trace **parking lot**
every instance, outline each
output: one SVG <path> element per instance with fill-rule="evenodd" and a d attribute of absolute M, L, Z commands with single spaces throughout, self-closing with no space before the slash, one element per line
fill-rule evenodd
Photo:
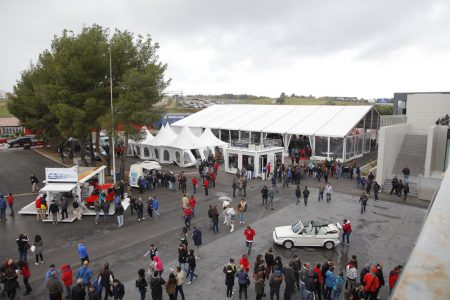
<path fill-rule="evenodd" d="M 282 190 L 275 196 L 274 211 L 264 209 L 261 205 L 260 190 L 263 185 L 270 185 L 269 181 L 253 180 L 248 183 L 247 194 L 248 209 L 247 220 L 257 231 L 250 261 L 252 266 L 257 253 L 264 254 L 267 249 L 273 246 L 272 231 L 275 226 L 289 225 L 299 219 L 323 222 L 342 222 L 343 217 L 352 220 L 353 232 L 350 238 L 350 246 L 340 246 L 331 251 L 320 248 L 296 248 L 288 250 L 278 246 L 273 248 L 286 264 L 296 253 L 303 262 L 321 263 L 330 257 L 341 269 L 353 254 L 357 255 L 360 266 L 368 262 L 383 262 L 385 279 L 394 265 L 405 264 L 425 217 L 426 209 L 392 202 L 370 200 L 365 214 L 361 215 L 357 196 L 344 193 L 334 193 L 331 203 L 317 202 L 317 190 L 312 187 L 309 207 L 294 205 L 294 186 Z M 82 238 L 87 241 L 93 269 L 96 275 L 102 263 L 109 262 L 116 277 L 126 283 L 127 294 L 126 299 L 137 299 L 137 291 L 134 285 L 138 268 L 145 267 L 148 262 L 140 258 L 152 242 L 159 248 L 165 267 L 164 277 L 168 277 L 168 267 L 176 265 L 178 238 L 184 223 L 181 215 L 181 193 L 159 189 L 154 193 L 160 201 L 161 219 L 138 222 L 136 215 L 132 216 L 129 208 L 125 215 L 125 227 L 118 230 L 113 219 L 107 224 L 94 225 L 94 219 L 87 217 L 75 223 L 54 225 L 37 222 L 33 216 L 18 216 L 1 225 L 1 239 L 0 258 L 18 257 L 15 240 L 21 231 L 32 237 L 38 233 L 43 236 L 45 265 L 31 265 L 31 283 L 34 295 L 45 295 L 42 282 L 49 263 L 54 263 L 58 266 L 68 263 L 78 267 L 79 261 L 75 247 Z M 238 261 L 246 249 L 243 233 L 244 225 L 237 224 L 235 232 L 230 233 L 219 223 L 221 234 L 213 235 L 208 229 L 207 209 L 210 204 L 220 205 L 218 198 L 223 195 L 230 195 L 233 176 L 219 171 L 217 188 L 211 189 L 208 198 L 202 193 L 197 195 L 198 206 L 193 224 L 203 231 L 203 245 L 197 267 L 199 279 L 185 289 L 187 299 L 215 299 L 225 297 L 223 266 L 232 256 Z M 0 153 L 0 164 L 5 167 L 0 184 L 0 191 L 6 193 L 9 188 L 15 193 L 30 193 L 29 177 L 32 171 L 43 179 L 44 167 L 56 166 L 56 164 L 32 152 Z M 25 195 L 16 198 L 16 210 L 33 200 L 34 195 Z M 197 169 L 185 169 L 189 183 Z M 316 186 L 311 179 L 305 179 L 300 185 Z M 255 297 L 253 284 L 249 289 L 249 298 Z M 385 286 L 380 294 L 385 300 L 388 290 Z M 332 185 L 344 184 L 333 180 Z M 148 197 L 148 192 L 141 197 Z"/>

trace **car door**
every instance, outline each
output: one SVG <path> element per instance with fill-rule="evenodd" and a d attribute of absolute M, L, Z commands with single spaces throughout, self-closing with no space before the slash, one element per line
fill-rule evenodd
<path fill-rule="evenodd" d="M 316 232 L 314 227 L 312 227 L 308 226 L 308 227 L 303 228 L 302 232 L 299 235 L 297 239 L 297 243 L 296 246 L 305 246 L 307 247 L 316 246 Z"/>

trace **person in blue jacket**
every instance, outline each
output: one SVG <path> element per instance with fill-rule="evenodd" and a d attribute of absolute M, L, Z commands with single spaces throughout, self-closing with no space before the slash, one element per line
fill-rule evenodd
<path fill-rule="evenodd" d="M 330 266 L 329 270 L 325 272 L 325 284 L 326 288 L 324 298 L 327 299 L 331 299 L 331 295 L 333 287 L 335 283 L 335 279 L 334 268 L 333 266 Z"/>
<path fill-rule="evenodd" d="M 93 273 L 91 268 L 89 268 L 89 263 L 88 261 L 84 261 L 83 265 L 78 269 L 76 275 L 76 279 L 81 279 L 82 281 L 83 288 L 87 290 L 90 286 Z"/>
<path fill-rule="evenodd" d="M 88 250 L 85 241 L 81 241 L 78 246 L 77 249 L 77 251 L 79 255 L 81 262 L 82 266 L 85 261 L 89 261 Z"/>
<path fill-rule="evenodd" d="M 154 213 L 159 216 L 160 216 L 160 214 L 158 210 L 159 210 L 159 202 L 156 197 L 153 197 L 152 207 L 153 209 L 153 213 Z"/>

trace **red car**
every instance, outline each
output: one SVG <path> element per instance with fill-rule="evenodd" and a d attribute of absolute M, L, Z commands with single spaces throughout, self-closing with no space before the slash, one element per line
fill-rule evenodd
<path fill-rule="evenodd" d="M 104 184 L 100 185 L 96 185 L 94 191 L 90 196 L 85 199 L 86 205 L 86 206 L 90 207 L 94 205 L 94 204 L 99 198 L 99 194 L 101 190 L 106 190 L 106 201 L 109 202 L 113 201 L 114 197 L 115 197 L 114 184 Z"/>

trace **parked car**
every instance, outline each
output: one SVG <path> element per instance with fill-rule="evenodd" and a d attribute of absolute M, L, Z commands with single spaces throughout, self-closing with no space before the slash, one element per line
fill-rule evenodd
<path fill-rule="evenodd" d="M 20 137 L 9 141 L 8 143 L 10 147 L 11 148 L 30 147 L 32 146 L 32 138 L 30 137 Z"/>
<path fill-rule="evenodd" d="M 90 149 L 89 145 L 86 145 L 84 149 L 83 153 L 86 158 L 89 158 L 90 156 Z M 101 160 L 100 156 L 96 153 L 95 148 L 96 150 L 96 146 L 94 144 L 94 158 L 96 161 L 100 161 Z M 107 156 L 107 154 L 104 148 L 100 146 L 100 153 L 105 156 Z"/>
<path fill-rule="evenodd" d="M 324 247 L 329 250 L 330 250 L 340 243 L 339 236 L 339 232 L 342 228 L 340 223 L 320 225 L 317 223 L 312 221 L 305 227 L 300 219 L 299 221 L 292 225 L 286 226 L 276 227 L 273 232 L 273 238 L 275 243 L 279 245 L 283 245 L 287 250 L 295 246 L 318 247 Z"/>

